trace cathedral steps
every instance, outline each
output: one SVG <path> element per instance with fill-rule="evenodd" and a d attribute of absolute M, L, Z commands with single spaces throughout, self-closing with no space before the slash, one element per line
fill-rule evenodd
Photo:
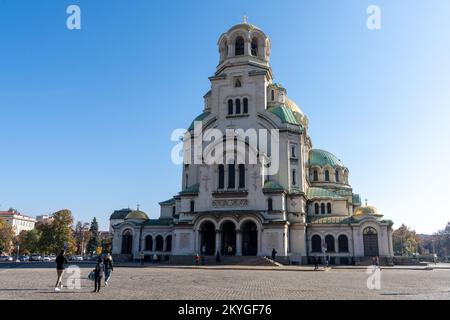
<path fill-rule="evenodd" d="M 254 256 L 221 256 L 220 262 L 216 262 L 216 256 L 204 256 L 204 265 L 225 265 L 248 266 L 276 266 L 280 265 L 280 264 L 264 257 Z M 195 256 L 172 256 L 170 260 L 167 264 L 176 265 L 195 265 Z"/>

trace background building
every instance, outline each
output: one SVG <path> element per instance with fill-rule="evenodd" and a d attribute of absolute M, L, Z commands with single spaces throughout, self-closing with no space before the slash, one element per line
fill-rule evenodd
<path fill-rule="evenodd" d="M 34 218 L 24 215 L 20 213 L 16 210 L 11 208 L 7 211 L 0 211 L 0 219 L 4 220 L 10 225 L 11 225 L 16 235 L 19 235 L 23 230 L 28 231 L 34 229 L 36 221 Z"/>

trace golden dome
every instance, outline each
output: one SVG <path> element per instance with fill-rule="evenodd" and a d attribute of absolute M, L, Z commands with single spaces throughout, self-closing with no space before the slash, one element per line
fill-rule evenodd
<path fill-rule="evenodd" d="M 361 216 L 370 215 L 378 217 L 382 217 L 383 216 L 376 207 L 372 206 L 360 206 L 362 207 L 358 207 L 354 212 L 354 216 Z"/>
<path fill-rule="evenodd" d="M 291 100 L 290 100 L 287 96 L 285 102 L 286 107 L 288 107 L 292 112 L 301 114 L 302 116 L 303 114 L 303 113 L 300 108 L 295 102 Z"/>

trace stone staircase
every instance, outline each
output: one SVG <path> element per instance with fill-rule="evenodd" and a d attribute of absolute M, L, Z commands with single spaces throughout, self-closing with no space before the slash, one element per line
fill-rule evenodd
<path fill-rule="evenodd" d="M 266 258 L 267 257 L 247 256 L 221 256 L 220 262 L 216 262 L 216 256 L 204 256 L 204 265 L 209 266 L 227 266 L 231 265 L 238 266 L 276 266 L 280 265 L 279 263 Z M 169 261 L 163 264 L 178 265 L 195 265 L 195 256 L 178 256 L 176 257 L 172 257 Z M 202 259 L 199 261 L 202 262 Z"/>

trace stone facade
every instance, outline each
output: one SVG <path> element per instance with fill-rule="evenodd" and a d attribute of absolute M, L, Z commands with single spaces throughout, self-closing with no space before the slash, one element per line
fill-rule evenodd
<path fill-rule="evenodd" d="M 218 43 L 220 58 L 215 74 L 210 77 L 211 88 L 204 97 L 204 110 L 191 125 L 183 140 L 185 162 L 183 168 L 181 193 L 162 203 L 160 219 L 150 220 L 144 215 L 136 214 L 132 217 L 115 213 L 111 218 L 111 228 L 114 232 L 113 253 L 127 255 L 136 258 L 140 252 L 151 255 L 191 256 L 197 254 L 215 255 L 219 250 L 220 254 L 270 256 L 274 248 L 278 256 L 295 263 L 306 263 L 314 256 L 329 257 L 331 263 L 349 263 L 367 260 L 375 256 L 392 258 L 392 221 L 385 220 L 375 207 L 361 205 L 361 201 L 348 182 L 349 171 L 339 159 L 329 152 L 313 148 L 308 132 L 308 119 L 295 102 L 288 98 L 286 89 L 274 82 L 269 60 L 271 51 L 270 40 L 262 30 L 246 22 L 235 26 L 220 36 Z M 267 148 L 261 147 L 261 140 L 252 144 L 250 130 L 267 132 L 270 142 Z M 218 158 L 217 150 L 224 151 L 219 155 L 225 162 L 205 163 L 204 158 Z M 219 131 L 221 136 L 205 140 L 209 128 Z M 223 140 L 228 129 L 235 132 L 231 140 Z M 252 155 L 258 160 L 255 164 L 246 159 Z M 196 153 L 196 142 L 200 141 L 201 153 Z M 204 135 L 197 140 L 199 124 Z M 234 148 L 239 142 L 243 148 Z"/>

